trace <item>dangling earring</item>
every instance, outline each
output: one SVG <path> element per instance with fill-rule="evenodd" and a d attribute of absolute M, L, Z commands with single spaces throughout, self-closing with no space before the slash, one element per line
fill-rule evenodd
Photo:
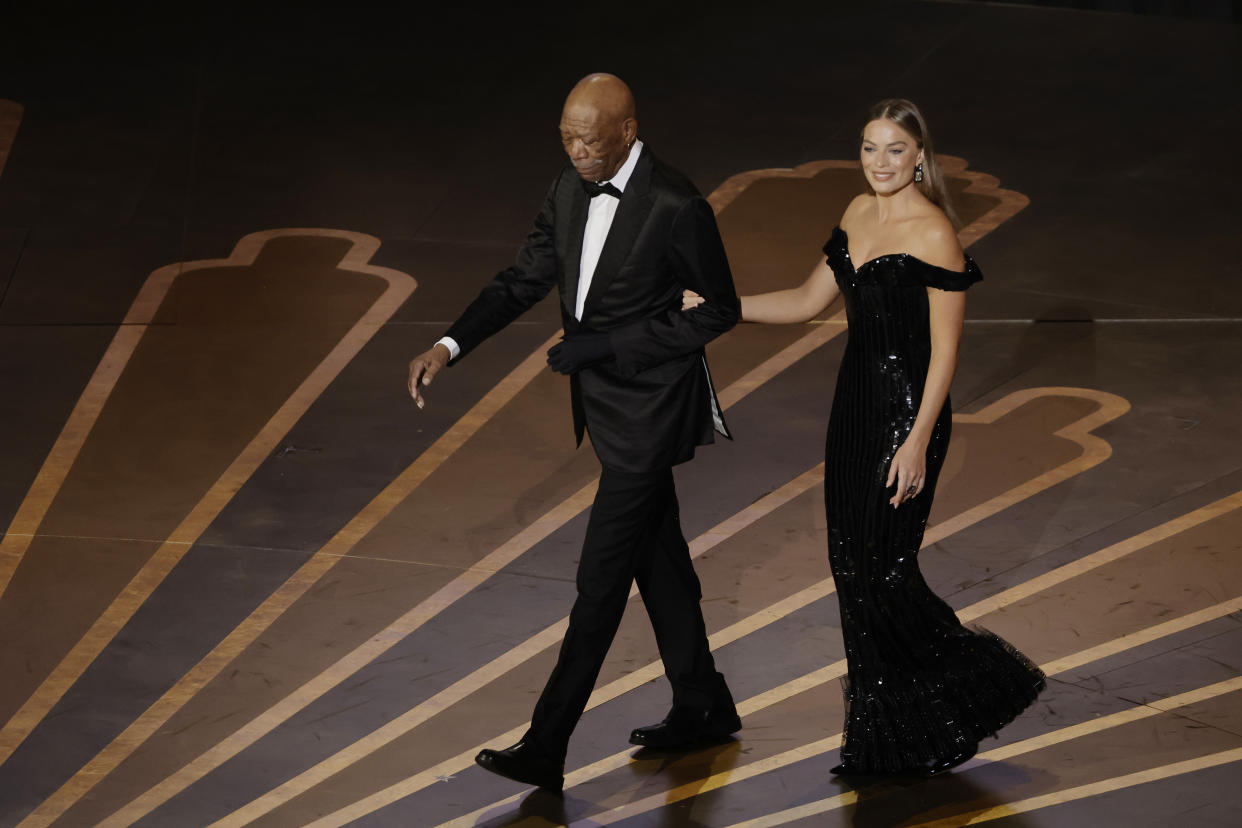
<path fill-rule="evenodd" d="M 922 162 L 916 165 L 914 173 L 913 180 L 917 183 L 922 181 L 924 177 L 923 167 Z"/>

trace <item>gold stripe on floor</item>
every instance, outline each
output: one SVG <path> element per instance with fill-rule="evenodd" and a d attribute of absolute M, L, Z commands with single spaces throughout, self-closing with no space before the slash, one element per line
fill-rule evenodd
<path fill-rule="evenodd" d="M 21 507 L 13 530 L 25 533 L 5 535 L 5 544 L 15 537 L 12 547 L 6 548 L 0 572 L 0 587 L 10 577 L 97 417 L 173 281 L 182 273 L 205 268 L 249 266 L 268 241 L 282 236 L 316 236 L 348 239 L 353 245 L 338 267 L 379 277 L 387 283 L 386 289 L 261 429 L 165 541 L 0 732 L 0 764 L 7 759 L 135 613 L 283 437 L 340 372 L 416 288 L 416 281 L 399 271 L 367 264 L 380 242 L 372 237 L 347 231 L 316 229 L 286 229 L 260 232 L 243 237 L 227 260 L 205 260 L 166 266 L 150 275 L 65 427 Z"/>
<path fill-rule="evenodd" d="M 1181 516 L 1132 538 L 1107 547 L 1041 576 L 1042 589 L 1046 589 L 1176 534 L 1170 528 L 1184 531 L 1242 506 L 1242 491 Z M 1111 652 L 1106 643 L 1048 664 L 1053 671 L 1062 671 L 1078 665 L 1087 654 L 1094 660 L 1182 631 L 1242 609 L 1242 597 L 1231 599 L 1114 640 Z M 743 718 L 843 676 L 847 668 L 843 659 L 740 702 L 737 709 Z M 429 784 L 431 779 L 416 787 L 412 783 L 425 774 L 418 774 L 316 822 L 317 828 L 340 825 L 392 803 Z M 619 752 L 566 775 L 567 788 L 628 765 L 632 750 Z M 1032 593 L 1021 584 L 958 612 L 959 618 L 975 618 L 982 614 L 975 608 L 986 607 L 989 613 L 1026 598 Z M 463 828 L 482 815 L 516 801 L 515 796 L 481 808 L 457 820 L 445 823 L 439 828 Z M 800 761 L 810 755 L 805 747 L 788 752 L 791 761 Z M 437 767 L 440 773 L 460 771 L 461 766 L 444 770 L 446 762 Z M 337 815 L 349 815 L 345 822 L 333 822 Z M 1146 537 L 1151 540 L 1138 545 L 1132 541 Z M 518 728 L 515 734 L 519 736 L 525 728 Z"/>
<path fill-rule="evenodd" d="M 990 762 L 1001 761 L 1108 729 L 1165 713 L 1177 708 L 1242 690 L 1241 676 L 1161 700 L 1139 705 L 1082 723 L 1059 729 L 979 754 L 975 761 Z M 713 790 L 798 763 L 840 747 L 843 735 L 839 734 L 700 780 L 696 783 L 667 791 L 588 817 L 588 825 L 605 825 L 697 795 L 701 791 Z M 1111 655 L 1184 630 L 1242 608 L 1242 599 L 1234 599 L 1211 608 L 1210 618 L 1197 612 L 1144 630 L 1140 639 L 1125 637 L 1109 643 Z M 774 826 L 832 811 L 857 801 L 857 793 L 851 791 L 764 816 L 741 824 Z M 1091 648 L 1063 661 L 1089 664 L 1087 655 L 1098 648 Z M 1041 667 L 1051 676 L 1056 674 L 1054 662 Z M 440 828 L 458 828 L 454 822 Z"/>
<path fill-rule="evenodd" d="M 465 573 L 312 680 L 230 736 L 135 799 L 100 824 L 108 827 L 129 825 L 233 757 L 391 648 L 443 609 L 465 595 L 589 506 L 599 479 L 595 480 L 502 546 L 487 555 Z M 722 402 L 727 399 L 733 404 L 805 355 L 844 331 L 844 325 L 813 326 L 808 333 L 743 376 L 720 394 Z M 450 687 L 420 707 L 425 715 L 411 716 L 410 727 L 460 699 L 462 695 L 447 696 Z M 372 733 L 354 744 L 362 746 L 355 760 L 397 737 L 387 727 L 380 730 L 382 741 L 369 748 Z M 555 643 L 550 629 L 538 634 L 518 662 Z M 250 821 L 274 807 L 268 795 L 240 809 Z M 545 365 L 546 342 L 527 359 L 539 370 Z M 352 534 L 356 543 L 374 524 L 357 527 Z M 473 681 L 456 692 L 471 693 L 479 684 Z M 296 778 L 284 784 L 300 789 L 303 783 Z M 486 666 L 469 678 L 482 677 L 490 672 Z M 723 527 L 733 525 L 726 521 L 714 530 L 718 536 Z M 335 766 L 339 759 L 332 757 L 325 761 Z M 216 671 L 228 664 L 222 660 Z M 393 496 L 393 506 L 401 498 Z"/>
<path fill-rule="evenodd" d="M 943 521 L 926 531 L 924 546 L 938 542 L 948 535 L 1001 511 L 1021 499 L 1088 469 L 1106 459 L 1109 452 L 1107 444 L 1087 432 L 1129 409 L 1126 401 L 1114 395 L 1082 389 L 1051 388 L 1016 392 L 973 415 L 966 415 L 971 423 L 991 423 L 1039 396 L 1072 396 L 1089 398 L 1098 403 L 1099 409 L 1056 432 L 1084 447 L 1082 455 L 1009 491 L 1000 494 L 958 516 Z M 438 777 L 458 772 L 470 766 L 476 753 L 483 747 L 515 740 L 526 729 L 524 724 L 400 782 L 361 801 L 356 809 L 348 807 L 339 812 L 354 819 L 433 784 Z M 843 661 L 768 692 L 793 695 L 838 677 L 844 673 Z M 775 618 L 771 607 L 730 627 L 744 635 L 770 623 Z M 628 680 L 623 679 L 595 690 L 587 709 L 619 695 L 616 685 L 629 689 Z M 247 821 L 220 822 L 216 825 L 243 825 L 278 806 L 281 802 L 269 801 L 261 811 L 252 811 L 250 804 L 233 812 Z M 628 753 L 622 753 L 573 773 L 572 777 L 596 767 L 600 774 L 628 762 Z M 762 694 L 749 701 L 757 702 L 753 709 L 760 709 L 784 698 Z M 809 590 L 820 589 L 825 595 L 833 589 L 830 577 L 810 586 Z M 658 675 L 659 666 L 658 662 L 646 666 L 652 678 Z M 745 702 L 738 706 L 743 715 L 751 711 Z M 723 644 L 712 635 L 711 646 L 717 647 Z M 293 795 L 307 789 L 299 785 Z M 1015 601 L 1026 595 L 1015 593 Z M 368 736 L 354 744 L 364 744 Z M 357 754 L 360 758 L 370 750 Z"/>
<path fill-rule="evenodd" d="M 1104 794 L 1147 783 L 1166 779 L 1242 760 L 1242 747 L 1240 747 L 1100 781 L 978 811 L 920 824 L 919 828 L 948 828 L 981 823 Z"/>
<path fill-rule="evenodd" d="M 14 529 L 25 534 L 5 536 L 6 551 L 0 581 L 7 580 L 46 512 L 140 340 L 178 275 L 200 269 L 251 266 L 269 240 L 285 237 L 317 237 L 345 239 L 353 244 L 337 266 L 339 270 L 378 276 L 387 284 L 382 294 L 298 386 L 127 585 L 0 732 L 0 763 L 7 759 L 135 613 L 265 459 L 312 404 L 418 286 L 414 279 L 398 271 L 368 263 L 380 244 L 373 236 L 342 230 L 305 228 L 269 230 L 247 235 L 236 246 L 228 259 L 204 260 L 166 266 L 150 274 L 71 415 L 14 521 Z M 75 776 L 61 791 L 79 790 L 68 800 L 59 792 L 26 820 L 28 825 L 47 824 L 99 779 L 88 771 Z"/>
<path fill-rule="evenodd" d="M 923 545 L 930 545 L 1049 487 L 1093 467 L 1109 456 L 1109 445 L 1089 432 L 1125 412 L 1129 406 L 1124 399 L 1098 391 L 1057 388 L 1018 391 L 972 415 L 962 415 L 961 421 L 981 424 L 992 423 L 1037 398 L 1069 396 L 1089 399 L 1099 404 L 1099 409 L 1059 430 L 1056 434 L 1079 444 L 1084 450 L 1079 457 L 928 529 Z M 482 686 L 481 678 L 496 676 L 488 665 L 416 709 L 364 737 L 213 824 L 212 828 L 247 824 L 391 742 L 446 707 Z M 751 633 L 833 591 L 831 576 L 813 584 L 796 594 L 709 637 L 711 646 L 715 649 Z M 407 794 L 433 783 L 438 777 L 470 767 L 478 750 L 488 745 L 515 741 L 525 729 L 524 724 L 415 775 L 402 783 Z M 590 710 L 662 674 L 661 662 L 654 662 L 594 691 L 587 705 Z M 518 646 L 523 655 L 515 661 L 505 656 L 506 663 L 519 663 L 558 642 L 567 618 Z M 692 542 L 692 551 L 711 538 L 712 545 L 753 522 L 746 510 Z M 822 464 L 779 490 L 784 503 L 823 480 Z M 734 384 L 749 389 L 754 385 L 748 378 L 754 374 L 772 375 L 763 364 Z M 769 362 L 788 361 L 779 354 Z M 798 342 L 785 350 L 804 348 Z M 833 331 L 819 334 L 829 338 Z"/>

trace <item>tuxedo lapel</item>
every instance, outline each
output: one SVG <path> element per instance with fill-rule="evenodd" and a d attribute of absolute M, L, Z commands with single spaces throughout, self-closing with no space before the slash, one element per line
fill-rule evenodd
<path fill-rule="evenodd" d="M 564 308 L 573 317 L 576 307 L 578 286 L 581 267 L 582 248 L 589 203 L 589 199 L 579 182 L 575 171 L 571 183 L 572 188 L 569 200 L 569 218 L 566 233 L 566 249 L 561 276 L 562 282 L 560 294 Z"/>
<path fill-rule="evenodd" d="M 583 313 L 584 320 L 606 291 L 632 252 L 634 244 L 653 206 L 653 197 L 650 191 L 652 160 L 650 150 L 644 149 L 637 162 L 633 173 L 621 198 L 592 277 Z M 581 250 L 581 237 L 578 241 L 579 258 Z"/>

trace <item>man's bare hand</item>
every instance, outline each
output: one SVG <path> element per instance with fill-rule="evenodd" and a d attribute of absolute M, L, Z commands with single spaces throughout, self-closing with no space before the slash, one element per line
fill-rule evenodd
<path fill-rule="evenodd" d="M 451 355 L 446 345 L 437 343 L 433 348 L 423 353 L 411 361 L 409 369 L 408 386 L 409 391 L 418 408 L 423 409 L 425 401 L 420 391 L 422 387 L 429 386 L 436 375 L 450 361 Z"/>

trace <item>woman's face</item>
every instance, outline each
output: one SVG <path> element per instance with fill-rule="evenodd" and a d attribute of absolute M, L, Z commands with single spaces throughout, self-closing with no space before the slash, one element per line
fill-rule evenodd
<path fill-rule="evenodd" d="M 878 119 L 870 122 L 864 128 L 860 157 L 865 175 L 870 185 L 878 195 L 892 194 L 907 186 L 913 179 L 915 167 L 923 161 L 923 154 L 916 139 L 896 123 L 887 119 Z"/>

